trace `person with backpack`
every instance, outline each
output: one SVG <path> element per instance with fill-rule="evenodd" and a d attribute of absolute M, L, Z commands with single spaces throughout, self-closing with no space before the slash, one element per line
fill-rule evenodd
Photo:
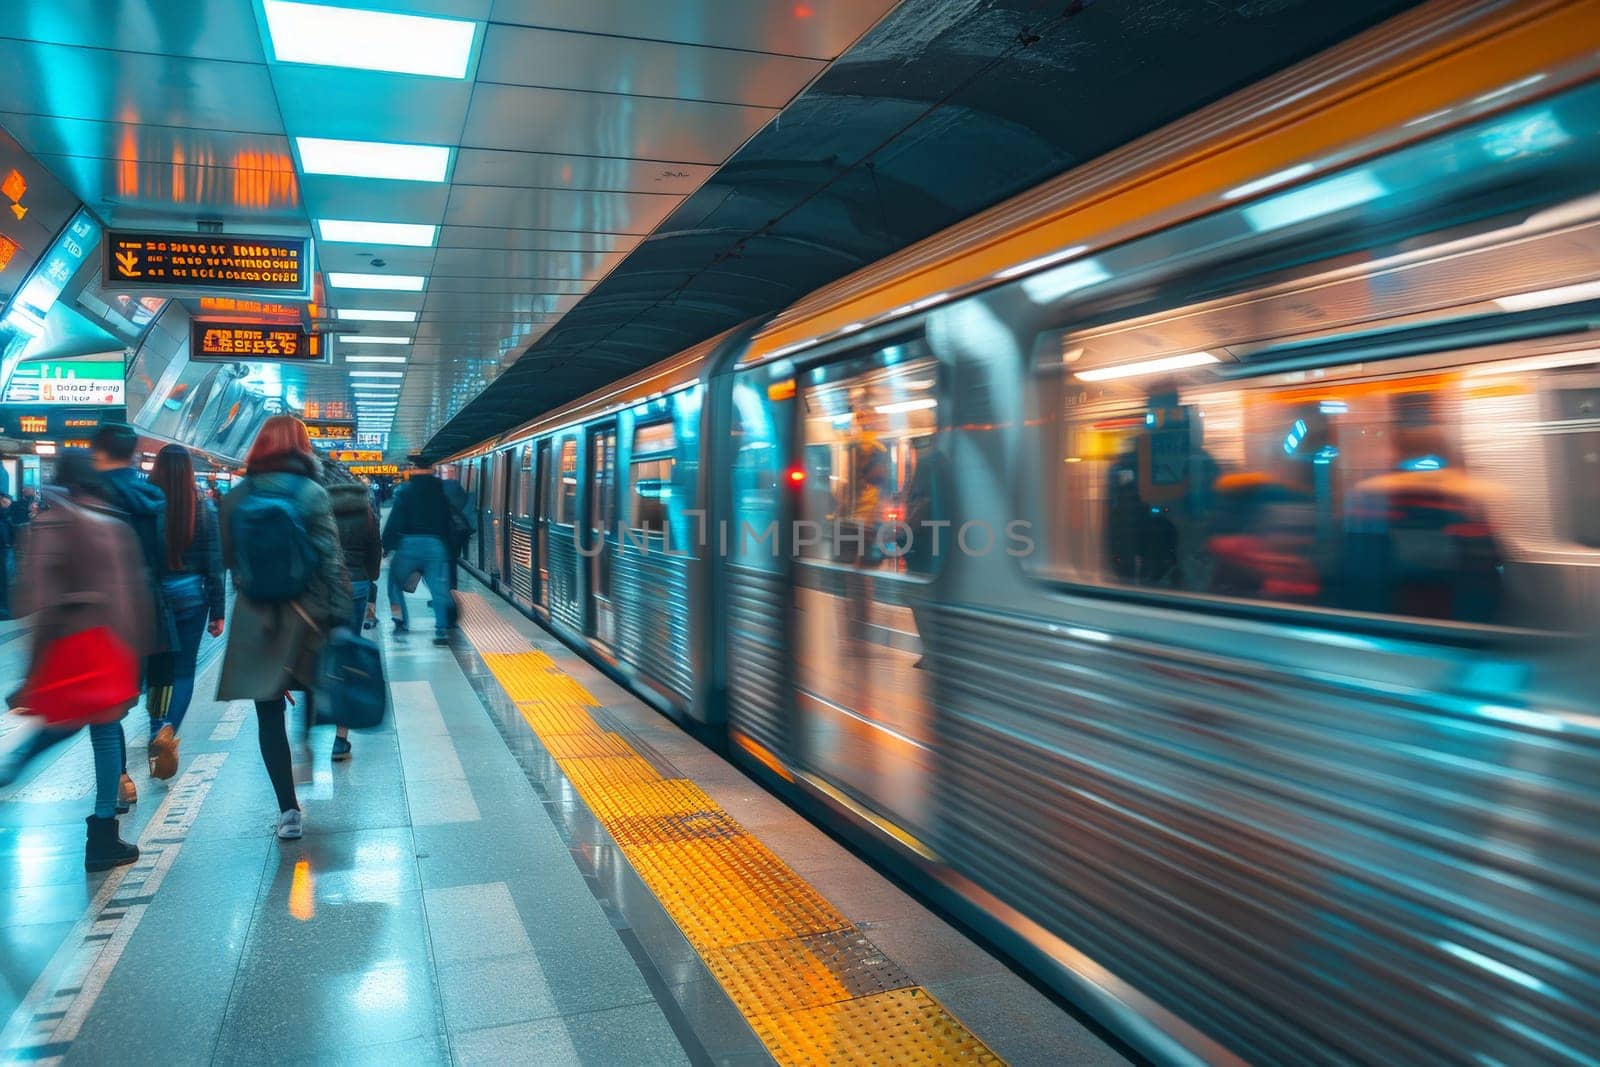
<path fill-rule="evenodd" d="M 166 496 L 133 467 L 138 443 L 138 433 L 126 423 L 109 422 L 101 425 L 91 440 L 91 454 L 105 500 L 111 504 L 134 532 L 144 564 L 143 575 L 152 612 L 151 631 L 154 636 L 142 674 L 142 687 L 147 685 L 152 668 L 160 669 L 158 657 L 178 647 L 175 623 L 161 590 L 161 577 L 164 572 Z M 120 796 L 124 806 L 137 803 L 137 789 L 126 768 L 126 740 L 124 734 Z"/>
<path fill-rule="evenodd" d="M 31 714 L 7 736 L 8 751 L 0 763 L 0 786 L 11 783 L 31 759 L 88 725 L 94 765 L 95 791 L 94 811 L 87 819 L 85 868 L 93 873 L 132 863 L 140 857 L 138 847 L 120 838 L 117 815 L 128 810 L 119 797 L 119 781 L 123 776 L 124 741 L 121 720 L 138 699 L 139 661 L 148 651 L 152 618 L 143 560 L 133 532 L 104 496 L 103 481 L 87 453 L 69 450 L 57 458 L 54 484 L 46 490 L 44 505 L 21 537 L 22 568 L 13 599 L 19 616 L 32 616 L 30 662 L 23 687 L 6 702 Z M 70 717 L 51 718 L 38 701 L 47 693 L 72 705 Z M 101 700 L 83 704 L 90 690 L 100 693 Z M 122 694 L 104 705 L 109 688 Z M 70 646 L 64 664 L 57 659 Z"/>
<path fill-rule="evenodd" d="M 160 781 L 174 777 L 179 763 L 178 734 L 193 696 L 198 653 L 204 631 L 216 637 L 223 633 L 225 598 L 217 514 L 209 499 L 196 489 L 191 454 L 182 445 L 168 444 L 158 453 L 149 480 L 166 499 L 163 572 L 159 590 L 173 619 L 178 641 L 174 649 L 152 659 L 147 708 L 152 722 L 148 756 L 150 775 Z"/>
<path fill-rule="evenodd" d="M 344 622 L 355 634 L 362 632 L 369 601 L 375 601 L 375 584 L 380 574 L 383 555 L 377 515 L 367 487 L 338 462 L 325 459 L 318 464 L 318 482 L 327 491 L 338 533 L 345 569 L 349 577 L 352 603 L 348 619 Z M 351 759 L 352 748 L 348 738 L 348 726 L 338 726 L 331 755 L 334 762 L 342 762 Z M 308 709 L 308 729 L 311 717 Z"/>
<path fill-rule="evenodd" d="M 351 598 L 337 529 L 328 494 L 316 481 L 317 467 L 305 425 L 292 415 L 277 415 L 265 420 L 247 458 L 246 474 L 222 500 L 221 519 L 223 565 L 232 572 L 237 596 L 216 699 L 254 701 L 261 754 L 281 811 L 275 832 L 281 840 L 302 837 L 303 823 L 295 792 L 286 722 L 286 690 L 313 688 L 318 653 L 332 627 L 349 619 Z"/>
<path fill-rule="evenodd" d="M 409 630 L 409 613 L 405 600 L 405 584 L 412 575 L 420 573 L 427 584 L 435 618 L 434 645 L 448 645 L 453 601 L 448 584 L 450 545 L 454 536 L 454 512 L 440 480 L 429 465 L 417 459 L 411 477 L 395 496 L 394 503 L 383 530 L 382 544 L 385 553 L 393 553 L 388 580 L 388 597 L 396 634 Z"/>

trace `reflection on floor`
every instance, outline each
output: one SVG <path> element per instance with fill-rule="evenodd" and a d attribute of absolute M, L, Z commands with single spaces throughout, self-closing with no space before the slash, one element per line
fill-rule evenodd
<path fill-rule="evenodd" d="M 255 1062 L 637 1064 L 772 1062 L 758 1037 L 474 651 L 384 633 L 395 712 L 382 729 L 354 737 L 355 760 L 332 765 L 327 727 L 294 744 L 307 836 L 281 844 L 270 835 L 274 812 L 248 706 L 197 701 L 184 730 L 182 772 L 169 784 L 145 776 L 141 711 L 129 716 L 130 766 L 142 796 L 123 828 L 146 852 L 137 866 L 87 878 L 82 869 L 83 816 L 89 804 L 87 739 L 65 747 L 0 797 L 0 1045 L 5 1058 L 28 1062 L 202 1064 Z M 601 703 L 593 711 L 652 763 L 675 766 L 864 932 L 897 970 L 907 972 L 1010 1063 L 1111 1063 L 1118 1057 L 1069 1016 L 709 751 L 497 603 L 494 610 L 523 646 L 531 639 Z M 24 641 L 0 642 L 0 672 L 18 670 Z M 213 688 L 218 661 L 203 668 L 199 693 Z M 721 908 L 712 886 L 704 907 Z"/>

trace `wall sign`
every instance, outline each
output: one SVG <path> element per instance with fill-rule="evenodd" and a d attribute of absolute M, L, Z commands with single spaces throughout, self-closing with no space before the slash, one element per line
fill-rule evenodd
<path fill-rule="evenodd" d="M 4 403 L 95 406 L 124 404 L 124 367 L 122 361 L 87 361 L 77 362 L 29 361 L 18 365 L 5 389 Z"/>
<path fill-rule="evenodd" d="M 307 239 L 198 233 L 165 233 L 110 231 L 107 236 L 105 276 L 109 285 L 129 289 L 180 290 L 205 292 L 226 291 L 310 297 L 312 272 Z"/>
<path fill-rule="evenodd" d="M 300 326 L 191 320 L 190 359 L 194 361 L 319 362 L 323 357 L 321 337 L 307 333 Z"/>
<path fill-rule="evenodd" d="M 101 227 L 85 209 L 80 209 L 72 218 L 63 232 L 59 234 L 47 253 L 34 267 L 12 301 L 5 315 L 4 324 L 30 337 L 38 336 L 44 329 L 44 321 L 65 287 L 94 248 L 101 235 Z"/>
<path fill-rule="evenodd" d="M 381 463 L 383 458 L 382 450 L 334 450 L 327 453 L 328 458 L 341 463 Z"/>
<path fill-rule="evenodd" d="M 397 465 L 389 464 L 373 464 L 369 465 L 352 465 L 347 468 L 351 473 L 360 476 L 391 475 L 397 475 L 401 472 Z"/>
<path fill-rule="evenodd" d="M 127 413 L 123 407 L 110 407 L 87 414 L 67 410 L 38 407 L 30 409 L 11 406 L 0 411 L 0 435 L 22 438 L 89 439 L 103 422 L 124 421 Z"/>

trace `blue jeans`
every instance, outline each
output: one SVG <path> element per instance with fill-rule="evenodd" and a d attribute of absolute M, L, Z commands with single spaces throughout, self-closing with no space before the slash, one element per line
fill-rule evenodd
<path fill-rule="evenodd" d="M 101 818 L 115 818 L 118 800 L 120 780 L 125 768 L 125 742 L 121 720 L 88 726 L 92 750 L 95 781 L 94 815 Z M 79 727 L 39 729 L 11 754 L 0 768 L 0 786 L 8 785 L 21 775 L 28 763 L 53 747 L 75 737 Z"/>
<path fill-rule="evenodd" d="M 161 593 L 174 620 L 179 646 L 167 654 L 171 659 L 163 676 L 155 678 L 147 697 L 147 706 L 151 718 L 152 736 L 164 725 L 171 725 L 175 733 L 179 731 L 193 697 L 198 652 L 209 614 L 203 579 L 199 575 L 184 574 L 165 577 L 161 580 Z"/>
<path fill-rule="evenodd" d="M 452 601 L 448 583 L 449 553 L 442 538 L 426 535 L 405 535 L 391 560 L 388 581 L 388 595 L 392 614 L 398 605 L 400 622 L 409 628 L 409 613 L 405 602 L 404 582 L 411 574 L 421 572 L 433 602 L 436 632 L 443 633 L 449 628 L 449 612 Z"/>
<path fill-rule="evenodd" d="M 351 584 L 351 593 L 352 607 L 349 625 L 352 630 L 359 634 L 362 630 L 365 618 L 367 604 L 374 594 L 374 583 L 369 580 L 353 580 Z"/>

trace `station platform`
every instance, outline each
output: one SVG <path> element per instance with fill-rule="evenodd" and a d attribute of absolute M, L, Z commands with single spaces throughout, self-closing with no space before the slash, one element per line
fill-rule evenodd
<path fill-rule="evenodd" d="M 16 1063 L 491 1063 L 566 1064 L 1119 1063 L 1123 1058 L 1081 1022 L 718 756 L 463 576 L 461 628 L 452 648 L 433 647 L 427 630 L 399 636 L 382 626 L 394 711 L 382 729 L 354 736 L 354 760 L 331 764 L 331 729 L 293 736 L 306 837 L 281 843 L 249 705 L 197 700 L 184 727 L 181 772 L 167 784 L 144 774 L 144 714 L 129 714 L 129 765 L 142 796 L 122 826 L 144 853 L 137 865 L 90 877 L 82 869 L 83 822 L 92 794 L 88 740 L 82 736 L 0 796 L 0 1061 Z M 15 622 L 0 630 L 0 675 L 18 677 L 26 642 Z M 221 643 L 206 639 L 197 694 L 213 693 Z"/>

